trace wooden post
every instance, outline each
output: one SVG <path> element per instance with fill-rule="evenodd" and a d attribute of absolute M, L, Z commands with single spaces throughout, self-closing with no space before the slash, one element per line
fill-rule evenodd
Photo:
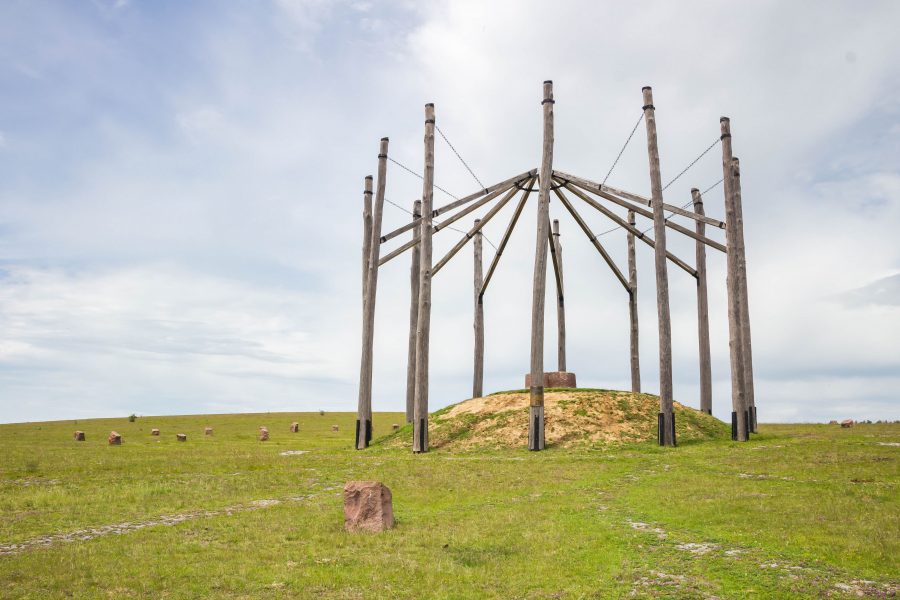
<path fill-rule="evenodd" d="M 629 230 L 627 237 L 627 244 L 629 279 L 629 304 L 630 326 L 630 357 L 631 379 L 631 390 L 635 393 L 640 393 L 641 389 L 639 349 L 639 337 L 637 295 L 637 273 L 635 251 L 635 235 Z M 629 210 L 627 216 L 628 222 L 633 228 L 635 224 L 635 215 L 634 211 Z"/>
<path fill-rule="evenodd" d="M 545 294 L 547 262 L 550 189 L 552 181 L 552 164 L 554 135 L 553 126 L 553 108 L 554 104 L 552 82 L 548 80 L 543 83 L 543 136 L 542 161 L 540 170 L 535 263 L 533 281 L 533 301 L 531 343 L 529 432 L 529 450 L 538 451 L 544 449 L 544 370 L 543 359 Z"/>
<path fill-rule="evenodd" d="M 416 380 L 414 404 L 413 453 L 428 452 L 428 379 L 431 300 L 433 195 L 434 181 L 434 139 L 435 117 L 434 105 L 430 103 L 425 106 L 424 161 L 423 188 L 419 237 L 420 267 L 418 309 L 416 343 Z"/>
<path fill-rule="evenodd" d="M 483 396 L 484 343 L 484 322 L 483 299 L 481 292 L 483 281 L 483 262 L 482 258 L 483 248 L 483 234 L 479 228 L 474 236 L 473 244 L 474 252 L 474 276 L 473 280 L 474 286 L 474 358 L 473 389 L 472 396 L 476 398 Z M 475 226 L 479 224 L 481 220 L 475 219 Z"/>
<path fill-rule="evenodd" d="M 554 271 L 558 279 L 557 284 L 557 310 L 558 332 L 558 371 L 563 372 L 567 372 L 566 357 L 566 331 L 565 314 L 564 297 L 562 248 L 561 247 L 559 221 L 554 219 L 552 225 L 553 235 L 552 242 L 554 245 L 558 269 Z"/>
<path fill-rule="evenodd" d="M 696 241 L 697 295 L 698 329 L 700 386 L 700 411 L 712 415 L 712 389 L 708 301 L 707 286 L 706 247 L 702 242 Z M 705 215 L 701 194 L 697 188 L 691 189 L 694 211 L 699 215 Z M 696 232 L 700 235 L 705 235 L 705 225 L 703 221 L 697 220 L 695 226 Z"/>
<path fill-rule="evenodd" d="M 371 439 L 372 389 L 374 330 L 375 302 L 377 287 L 378 264 L 380 249 L 379 239 L 381 234 L 382 220 L 386 181 L 386 172 L 388 145 L 388 137 L 386 137 L 381 139 L 379 148 L 376 190 L 372 216 L 372 228 L 369 243 L 368 276 L 364 286 L 365 292 L 363 311 L 363 342 L 362 347 L 357 420 L 356 425 L 355 448 L 365 449 Z"/>
<path fill-rule="evenodd" d="M 732 386 L 732 423 L 733 439 L 740 441 L 748 441 L 748 433 L 745 397 L 743 347 L 741 324 L 741 303 L 739 291 L 739 228 L 737 219 L 732 159 L 732 145 L 729 118 L 721 117 L 720 121 L 725 200 L 726 224 L 727 271 L 726 280 L 728 300 L 728 307 L 730 362 Z"/>
<path fill-rule="evenodd" d="M 416 345 L 416 336 L 418 313 L 418 305 L 420 269 L 420 246 L 416 245 L 412 250 L 412 255 L 410 276 L 411 284 L 411 292 L 409 322 L 407 378 L 406 407 L 406 422 L 410 424 L 413 420 L 415 393 Z M 413 215 L 414 220 L 421 217 L 421 200 L 416 200 L 414 204 Z M 413 237 L 417 236 L 415 231 L 413 231 Z"/>
<path fill-rule="evenodd" d="M 739 240 L 738 247 L 738 263 L 739 273 L 738 291 L 741 303 L 741 314 L 742 355 L 745 391 L 745 403 L 748 413 L 748 432 L 757 433 L 755 397 L 752 358 L 751 335 L 750 331 L 745 242 L 744 237 L 740 172 L 740 166 L 738 157 L 733 157 L 732 161 L 733 185 L 737 230 L 735 234 Z"/>
<path fill-rule="evenodd" d="M 369 273 L 368 269 L 372 242 L 372 188 L 373 184 L 371 175 L 365 177 L 363 217 L 363 227 L 364 231 L 363 242 L 362 265 L 362 298 L 364 303 L 367 296 L 367 288 Z"/>
<path fill-rule="evenodd" d="M 663 209 L 663 200 L 654 106 L 651 87 L 643 87 L 644 119 L 646 125 L 651 186 L 651 195 L 655 243 L 655 261 L 659 330 L 659 344 L 660 410 L 658 438 L 661 445 L 675 446 L 672 382 L 671 330 L 666 253 L 666 227 Z"/>

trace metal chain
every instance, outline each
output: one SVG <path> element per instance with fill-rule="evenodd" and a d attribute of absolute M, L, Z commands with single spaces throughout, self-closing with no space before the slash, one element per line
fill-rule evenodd
<path fill-rule="evenodd" d="M 616 166 L 644 117 L 644 113 L 642 112 L 640 117 L 634 126 L 632 130 L 621 149 L 612 165 L 604 178 L 601 185 L 605 184 L 612 172 Z"/>
<path fill-rule="evenodd" d="M 435 124 L 435 128 L 443 139 L 470 174 L 476 181 L 481 189 L 485 189 L 485 187 L 481 181 L 476 175 L 445 135 L 441 129 Z"/>

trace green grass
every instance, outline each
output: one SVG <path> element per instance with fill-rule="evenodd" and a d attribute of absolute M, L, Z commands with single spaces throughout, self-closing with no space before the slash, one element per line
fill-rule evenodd
<path fill-rule="evenodd" d="M 851 429 L 820 425 L 763 425 L 751 442 L 710 441 L 665 450 L 648 443 L 530 453 L 521 448 L 464 452 L 435 451 L 421 456 L 382 444 L 361 452 L 351 450 L 355 414 L 214 415 L 0 425 L 0 547 L 48 535 L 201 510 L 214 512 L 170 526 L 155 526 L 0 555 L 0 598 L 185 598 L 208 597 L 231 598 L 616 598 L 620 597 L 819 598 L 896 592 L 900 551 L 900 448 L 881 444 L 900 442 L 900 425 L 858 425 Z M 344 533 L 340 488 L 351 479 L 380 479 L 393 490 L 397 528 L 381 535 Z M 375 414 L 375 437 L 386 435 L 402 414 Z M 105 438 L 112 428 L 123 435 L 123 446 L 107 447 Z M 264 498 L 282 502 L 254 510 L 239 509 Z M 267 425 L 272 438 L 263 444 L 255 440 L 258 426 Z M 87 442 L 73 442 L 74 429 L 86 431 Z M 302 425 L 298 435 L 287 432 L 293 419 Z M 307 450 L 304 455 L 281 456 L 284 450 Z M 216 428 L 212 438 L 202 435 L 206 424 Z M 189 435 L 186 443 L 175 442 L 176 432 Z M 148 435 L 153 426 L 162 430 L 160 439 Z"/>

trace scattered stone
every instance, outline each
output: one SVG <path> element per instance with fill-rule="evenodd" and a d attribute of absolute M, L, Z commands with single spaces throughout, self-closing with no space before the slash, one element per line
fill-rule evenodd
<path fill-rule="evenodd" d="M 338 432 L 339 430 L 339 426 L 337 425 L 332 425 L 332 429 L 331 427 L 332 432 Z"/>
<path fill-rule="evenodd" d="M 308 453 L 308 451 L 300 450 L 288 450 L 280 453 L 281 456 L 288 456 L 301 455 L 307 453 Z"/>
<path fill-rule="evenodd" d="M 394 524 L 392 505 L 392 493 L 383 483 L 371 481 L 351 481 L 344 486 L 344 502 L 345 530 L 350 531 L 368 531 L 377 532 L 392 528 Z"/>
<path fill-rule="evenodd" d="M 292 422 L 290 426 L 290 429 L 291 433 L 298 433 L 299 431 L 299 423 L 297 422 Z"/>
<path fill-rule="evenodd" d="M 182 442 L 186 442 L 187 438 L 186 434 L 178 433 L 180 434 L 176 434 L 176 437 L 177 441 Z"/>
<path fill-rule="evenodd" d="M 213 435 L 213 428 L 211 427 L 205 427 L 205 435 L 209 436 Z"/>
<path fill-rule="evenodd" d="M 265 427 L 260 427 L 259 436 L 259 441 L 268 441 L 269 439 L 269 432 L 267 428 Z"/>
<path fill-rule="evenodd" d="M 884 446 L 899 447 L 900 447 L 900 442 L 878 442 L 878 445 Z"/>
<path fill-rule="evenodd" d="M 121 435 L 114 431 L 109 434 L 108 441 L 108 445 L 121 445 L 122 441 Z"/>
<path fill-rule="evenodd" d="M 82 431 L 75 431 L 74 434 L 74 440 L 77 441 L 85 441 L 85 433 Z"/>
<path fill-rule="evenodd" d="M 392 425 L 392 429 L 396 431 L 397 430 L 399 430 L 400 426 L 399 424 L 395 423 L 393 424 Z"/>
<path fill-rule="evenodd" d="M 853 426 L 855 422 L 851 419 L 842 420 L 840 424 L 842 428 L 849 428 Z"/>
<path fill-rule="evenodd" d="M 704 555 L 713 550 L 718 548 L 718 545 L 713 543 L 682 543 L 676 545 L 676 548 L 686 551 L 694 555 Z"/>
<path fill-rule="evenodd" d="M 159 436 L 160 434 L 160 430 L 156 428 L 152 429 L 151 430 L 150 435 L 153 436 Z"/>

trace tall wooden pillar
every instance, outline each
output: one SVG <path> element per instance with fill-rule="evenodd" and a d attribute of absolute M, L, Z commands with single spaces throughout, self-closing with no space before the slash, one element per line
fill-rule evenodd
<path fill-rule="evenodd" d="M 406 403 L 406 422 L 411 423 L 413 419 L 415 392 L 416 346 L 416 335 L 418 315 L 418 304 L 420 277 L 420 245 L 416 245 L 411 250 L 411 269 L 410 273 L 411 287 L 408 345 L 407 382 Z M 421 200 L 415 200 L 413 210 L 413 221 L 421 216 Z M 412 233 L 414 240 L 418 235 L 418 227 Z"/>
<path fill-rule="evenodd" d="M 635 251 L 635 236 L 630 229 L 627 236 L 627 245 L 629 280 L 629 305 L 630 327 L 630 354 L 631 388 L 632 392 L 640 393 L 641 389 L 639 348 L 639 336 L 637 294 L 637 273 Z M 635 223 L 635 212 L 629 209 L 627 217 L 629 225 L 634 229 Z"/>
<path fill-rule="evenodd" d="M 566 357 L 566 322 L 565 315 L 564 294 L 557 293 L 558 351 L 558 371 L 563 372 L 567 372 Z M 553 234 L 553 242 L 555 250 L 558 268 L 558 291 L 564 289 L 563 274 L 563 266 L 561 242 L 559 224 L 559 220 L 553 220 L 552 226 Z"/>
<path fill-rule="evenodd" d="M 746 264 L 746 256 L 742 210 L 741 184 L 739 159 L 733 156 L 732 163 L 733 185 L 735 204 L 735 212 L 737 228 L 736 235 L 739 239 L 738 248 L 738 270 L 739 280 L 737 286 L 741 304 L 741 313 L 742 356 L 745 393 L 745 403 L 748 414 L 748 430 L 752 433 L 757 433 L 755 397 L 752 361 L 752 351 L 749 312 L 749 305 Z"/>
<path fill-rule="evenodd" d="M 483 235 L 479 228 L 474 235 L 473 243 L 474 253 L 474 274 L 473 278 L 474 288 L 474 354 L 473 387 L 472 396 L 476 398 L 483 396 L 484 345 L 484 322 L 483 299 L 480 293 L 483 283 Z M 476 218 L 475 223 L 476 229 L 481 220 Z"/>
<path fill-rule="evenodd" d="M 696 244 L 697 300 L 699 352 L 700 394 L 700 410 L 711 415 L 712 399 L 711 363 L 709 332 L 709 318 L 707 284 L 706 251 L 705 244 L 697 239 Z M 699 215 L 705 215 L 701 194 L 697 188 L 691 189 L 694 211 Z M 705 236 L 705 223 L 698 220 L 695 226 L 696 233 L 701 236 Z"/>
<path fill-rule="evenodd" d="M 382 220 L 386 181 L 386 171 L 388 147 L 388 137 L 381 139 L 379 149 L 377 179 L 375 197 L 372 213 L 372 226 L 369 244 L 369 256 L 367 268 L 368 275 L 364 286 L 365 294 L 363 310 L 363 340 L 362 347 L 358 404 L 358 414 L 356 424 L 355 448 L 365 450 L 372 438 L 372 385 L 375 306 Z"/>
<path fill-rule="evenodd" d="M 644 119 L 646 125 L 651 189 L 651 200 L 654 224 L 656 285 L 657 292 L 659 341 L 660 412 L 658 418 L 658 439 L 660 445 L 675 446 L 675 428 L 673 407 L 672 384 L 671 329 L 667 269 L 665 216 L 664 217 L 661 179 L 654 106 L 651 87 L 643 87 Z"/>
<path fill-rule="evenodd" d="M 372 197 L 373 177 L 370 175 L 365 178 L 364 198 L 363 217 L 363 228 L 364 234 L 363 239 L 362 262 L 362 300 L 364 304 L 366 300 L 369 274 L 369 260 L 371 251 L 372 237 Z"/>
<path fill-rule="evenodd" d="M 425 104 L 424 163 L 422 204 L 422 217 L 420 221 L 420 267 L 418 309 L 416 343 L 416 377 L 414 405 L 414 419 L 413 452 L 428 452 L 428 404 L 430 323 L 431 307 L 432 243 L 432 233 L 434 173 L 434 140 L 435 118 L 434 104 Z"/>
<path fill-rule="evenodd" d="M 729 349 L 732 389 L 732 438 L 739 441 L 748 441 L 748 422 L 743 354 L 743 341 L 741 321 L 740 276 L 740 248 L 739 226 L 737 218 L 733 166 L 732 144 L 729 118 L 721 117 L 720 121 L 725 201 L 727 275 L 726 279 L 728 300 Z"/>
<path fill-rule="evenodd" d="M 543 135 L 542 160 L 539 177 L 539 193 L 535 263 L 533 281 L 533 301 L 531 339 L 529 434 L 528 440 L 529 450 L 535 451 L 542 450 L 545 444 L 544 427 L 544 368 L 543 361 L 545 296 L 547 263 L 550 189 L 552 180 L 552 163 L 554 134 L 553 127 L 553 108 L 554 104 L 552 82 L 548 80 L 543 83 Z"/>

